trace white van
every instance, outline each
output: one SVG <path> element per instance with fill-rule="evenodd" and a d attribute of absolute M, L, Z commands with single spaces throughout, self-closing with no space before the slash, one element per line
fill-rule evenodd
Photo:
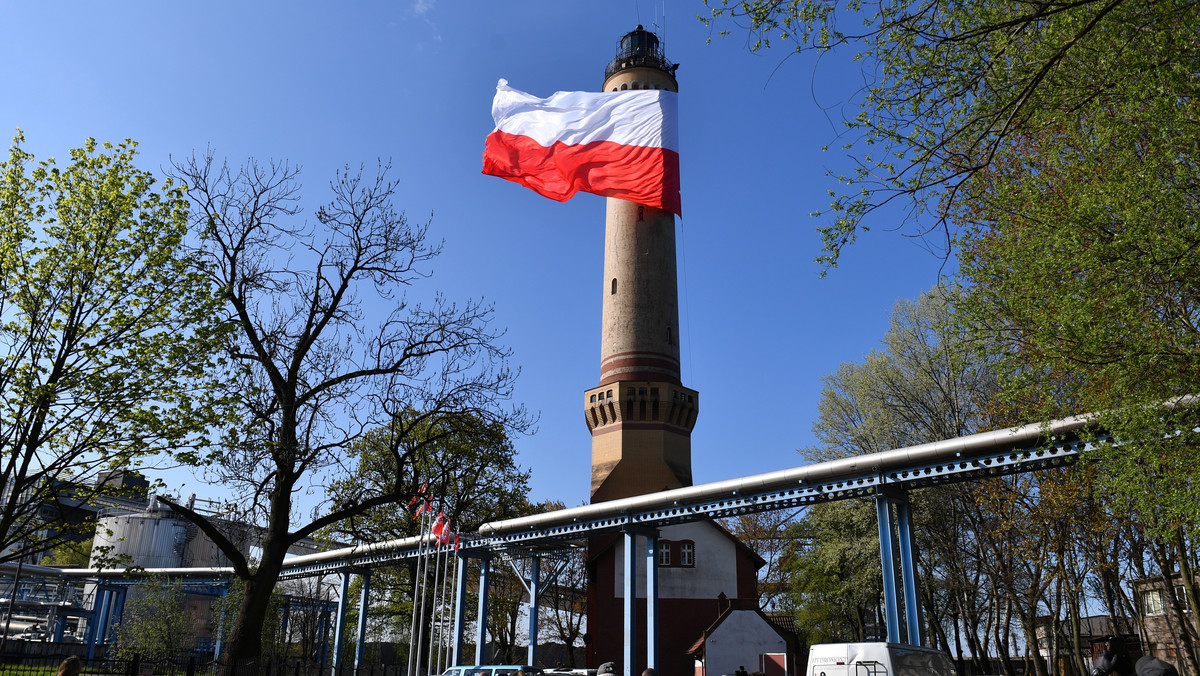
<path fill-rule="evenodd" d="M 895 643 L 868 642 L 862 643 L 818 644 L 810 647 L 806 676 L 956 676 L 956 670 L 947 654 L 935 649 Z"/>

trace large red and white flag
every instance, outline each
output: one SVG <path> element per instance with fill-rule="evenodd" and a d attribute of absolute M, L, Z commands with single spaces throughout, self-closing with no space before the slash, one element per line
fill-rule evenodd
<path fill-rule="evenodd" d="M 579 191 L 619 198 L 681 214 L 676 93 L 664 90 L 631 90 L 615 92 L 558 92 L 544 99 L 513 89 L 500 79 L 491 110 L 497 127 L 487 138 L 483 161 L 483 172 L 523 184 L 541 195 L 564 202 Z"/>

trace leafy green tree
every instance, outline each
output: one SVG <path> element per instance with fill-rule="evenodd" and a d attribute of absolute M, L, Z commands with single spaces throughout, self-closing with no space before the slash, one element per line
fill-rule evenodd
<path fill-rule="evenodd" d="M 907 204 L 916 234 L 942 227 L 952 234 L 953 223 L 937 205 L 963 203 L 974 179 L 1022 134 L 1071 124 L 1117 105 L 1194 106 L 1200 47 L 1193 38 L 1200 30 L 1200 15 L 1189 0 L 1053 0 L 1031 4 L 974 0 L 951 5 L 920 0 L 887 0 L 880 2 L 809 0 L 705 0 L 710 12 L 700 18 L 720 32 L 749 31 L 753 50 L 779 46 L 801 52 L 851 48 L 861 66 L 865 85 L 850 107 L 857 107 L 846 122 L 845 142 L 855 162 L 855 169 L 837 177 L 843 187 L 833 191 L 832 217 L 822 228 L 826 251 L 819 260 L 828 266 L 836 265 L 840 252 L 866 227 L 873 212 L 895 200 Z M 1170 134 L 1178 128 L 1154 120 L 1151 132 Z"/>
<path fill-rule="evenodd" d="M 83 534 L 88 535 L 92 526 L 76 506 L 109 489 L 106 470 L 135 465 L 151 454 L 169 450 L 186 460 L 196 458 L 204 440 L 200 434 L 216 409 L 208 378 L 216 363 L 222 327 L 208 280 L 187 254 L 188 210 L 183 189 L 169 180 L 159 187 L 151 174 L 134 166 L 136 144 L 130 140 L 115 146 L 88 139 L 61 168 L 53 159 L 38 161 L 22 148 L 24 137 L 18 132 L 6 161 L 0 163 L 0 486 L 0 561 L 42 551 L 74 535 L 46 525 L 84 519 Z"/>
<path fill-rule="evenodd" d="M 1000 155 L 966 206 L 955 213 L 967 227 L 963 237 L 962 274 L 972 284 L 969 302 L 963 305 L 964 319 L 990 338 L 991 349 L 999 351 L 1010 396 L 1042 404 L 1036 411 L 1041 416 L 1095 410 L 1098 422 L 1125 442 L 1108 455 L 1107 488 L 1166 539 L 1179 527 L 1195 531 L 1200 525 L 1194 406 L 1163 407 L 1162 403 L 1200 393 L 1200 281 L 1200 262 L 1195 253 L 1200 242 L 1200 214 L 1194 197 L 1200 177 L 1195 161 L 1200 144 L 1197 103 L 1185 99 L 1176 105 L 1153 101 L 1092 116 L 1080 124 L 1025 136 L 1021 151 Z M 1047 373 L 1074 383 L 1066 401 L 1049 391 Z"/>
<path fill-rule="evenodd" d="M 847 133 L 858 166 L 835 197 L 833 220 L 824 227 L 827 265 L 852 241 L 870 213 L 897 197 L 905 199 L 920 222 L 917 232 L 939 227 L 963 254 L 963 277 L 973 294 L 963 313 L 986 332 L 988 350 L 1002 348 L 1010 398 L 1026 421 L 1093 410 L 1102 426 L 1131 444 L 1111 456 L 1109 491 L 1136 506 L 1164 539 L 1178 527 L 1194 530 L 1200 521 L 1194 478 L 1195 416 L 1192 406 L 1162 407 L 1163 402 L 1196 395 L 1196 265 L 1197 103 L 1200 92 L 1200 12 L 1188 1 L 1071 0 L 1029 4 L 974 1 L 954 6 L 910 0 L 891 0 L 873 5 L 812 0 L 710 0 L 709 22 L 725 31 L 738 24 L 757 36 L 756 49 L 784 42 L 799 50 L 858 49 L 867 83 Z"/>
<path fill-rule="evenodd" d="M 961 273 L 972 285 L 961 315 L 988 342 L 1010 399 L 1031 402 L 1035 419 L 1061 416 L 1065 412 L 1091 411 L 1099 427 L 1114 434 L 1121 445 L 1102 447 L 1094 475 L 1100 500 L 1137 542 L 1147 535 L 1157 541 L 1127 553 L 1139 566 L 1144 552 L 1154 553 L 1148 569 L 1166 573 L 1186 569 L 1191 558 L 1185 541 L 1200 530 L 1195 453 L 1197 412 L 1187 401 L 1198 391 L 1196 334 L 1199 327 L 1196 248 L 1200 241 L 1200 223 L 1194 197 L 1200 175 L 1193 166 L 1199 141 L 1195 103 L 1144 102 L 1111 107 L 1073 125 L 1022 136 L 1019 150 L 1000 154 L 975 187 L 970 202 L 955 213 L 964 226 Z M 1174 615 L 1181 660 L 1199 663 L 1197 622 L 1184 611 L 1196 602 L 1196 585 L 1183 585 L 1187 595 L 1166 609 Z M 1101 587 L 1112 611 L 1132 605 L 1121 599 L 1114 569 L 1094 547 L 1088 554 L 1107 581 Z M 1070 383 L 1069 396 L 1062 394 L 1062 382 Z"/>
<path fill-rule="evenodd" d="M 353 473 L 330 484 L 329 496 L 334 503 L 357 503 L 398 483 L 406 503 L 419 495 L 430 500 L 436 511 L 444 513 L 447 522 L 458 531 L 474 531 L 484 522 L 529 514 L 527 497 L 530 473 L 515 463 L 516 452 L 505 426 L 468 412 L 457 415 L 445 414 L 435 421 L 413 410 L 400 413 L 396 423 L 373 428 L 348 449 L 347 460 L 356 465 Z M 329 529 L 330 537 L 377 541 L 417 535 L 422 527 L 413 517 L 416 503 L 397 510 L 394 505 L 373 507 L 352 520 L 342 521 Z"/>
<path fill-rule="evenodd" d="M 188 607 L 181 583 L 175 582 L 152 580 L 131 587 L 115 637 L 116 654 L 119 659 L 129 660 L 138 655 L 143 660 L 162 660 L 174 658 L 182 651 L 195 646 L 197 619 Z"/>
<path fill-rule="evenodd" d="M 90 563 L 93 543 L 93 537 L 80 541 L 65 541 L 47 550 L 39 565 L 61 567 L 59 568 L 71 567 L 84 568 Z"/>
<path fill-rule="evenodd" d="M 474 532 L 484 522 L 526 515 L 534 509 L 527 500 L 529 472 L 515 463 L 515 450 L 505 428 L 468 413 L 419 428 L 403 422 L 373 429 L 350 448 L 349 460 L 358 464 L 354 473 L 330 486 L 330 496 L 334 503 L 357 502 L 400 481 L 406 486 L 405 494 L 420 501 L 402 508 L 396 505 L 377 507 L 329 529 L 331 538 L 373 542 L 420 535 L 428 523 L 413 517 L 418 505 L 428 499 L 435 513 L 444 514 L 447 527 L 456 532 Z M 436 606 L 436 567 L 421 567 L 414 559 L 392 567 L 371 572 L 371 620 L 383 634 L 408 637 L 413 620 L 412 600 L 421 598 L 413 584 L 415 580 L 426 597 L 424 624 L 429 637 L 435 613 L 447 610 Z M 423 651 L 414 658 L 422 665 L 428 656 Z M 401 417 L 418 417 L 418 413 L 404 412 Z M 399 437 L 396 430 L 409 430 Z"/>
<path fill-rule="evenodd" d="M 982 431 L 996 422 L 990 403 L 998 391 L 989 362 L 971 360 L 969 333 L 953 321 L 955 304 L 962 299 L 958 289 L 948 288 L 897 303 L 880 349 L 868 354 L 863 361 L 843 364 L 825 381 L 814 430 L 822 446 L 803 451 L 811 459 L 832 459 L 902 448 Z M 979 495 L 999 494 L 1011 501 L 1023 499 L 1036 504 L 1036 490 L 1004 491 L 994 487 L 973 485 L 929 488 L 911 492 L 922 608 L 930 641 L 964 659 L 997 653 L 1004 659 L 1011 644 L 1002 633 L 1016 622 L 1027 640 L 1034 640 L 1036 612 L 1006 617 L 997 614 L 1002 607 L 1020 611 L 1044 601 L 1053 565 L 1042 548 L 1030 547 L 1017 557 L 1016 548 L 990 521 L 1000 503 L 982 505 Z M 811 531 L 808 555 L 792 559 L 802 581 L 815 591 L 844 575 L 843 552 L 856 552 L 861 561 L 871 560 L 875 576 L 879 574 L 877 534 L 838 523 L 828 512 L 836 505 L 826 505 L 812 515 L 834 525 Z M 795 609 L 820 623 L 838 617 L 833 610 L 855 608 L 844 589 L 842 597 L 826 601 L 832 608 L 805 605 L 822 597 L 812 592 Z M 866 625 L 849 623 L 853 616 L 842 616 L 842 631 L 862 632 Z M 1061 515 L 1057 510 L 1045 509 L 1046 519 Z M 865 618 L 863 600 L 859 600 L 859 616 Z M 874 510 L 862 505 L 872 519 Z M 1005 523 L 1021 523 L 1017 517 Z"/>
<path fill-rule="evenodd" d="M 785 606 L 796 618 L 801 640 L 805 644 L 869 640 L 883 638 L 880 634 L 882 581 L 877 528 L 872 504 L 860 501 L 847 501 L 813 506 L 805 512 L 799 521 L 788 528 L 792 548 L 782 559 L 787 587 L 783 600 Z"/>
<path fill-rule="evenodd" d="M 246 510 L 239 518 L 259 526 L 261 552 L 256 564 L 206 516 L 170 500 L 170 507 L 205 533 L 227 557 L 246 590 L 223 655 L 229 661 L 256 659 L 262 654 L 262 629 L 288 548 L 302 539 L 380 508 L 408 502 L 411 480 L 400 473 L 347 501 L 329 489 L 354 471 L 346 455 L 370 430 L 388 426 L 390 439 L 405 441 L 387 446 L 395 468 L 410 466 L 409 459 L 464 420 L 463 414 L 511 432 L 524 431 L 531 422 L 523 409 L 508 402 L 517 373 L 508 367 L 509 351 L 499 344 L 501 332 L 491 327 L 492 309 L 478 300 L 455 305 L 436 294 L 428 304 L 407 302 L 403 290 L 428 276 L 427 264 L 440 253 L 440 245 L 427 242 L 428 223 L 415 224 L 393 206 L 395 188 L 382 165 L 373 178 L 347 169 L 331 182 L 332 200 L 315 211 L 315 224 L 300 220 L 298 169 L 282 162 L 262 165 L 252 161 L 235 171 L 208 155 L 175 163 L 172 173 L 188 185 L 194 219 L 207 238 L 192 255 L 207 266 L 210 282 L 221 291 L 225 312 L 235 326 L 226 348 L 234 362 L 226 375 L 229 393 L 234 399 L 238 422 L 224 427 L 220 455 L 204 469 L 206 476 L 227 486 Z M 320 502 L 304 515 L 296 498 L 306 493 Z"/>

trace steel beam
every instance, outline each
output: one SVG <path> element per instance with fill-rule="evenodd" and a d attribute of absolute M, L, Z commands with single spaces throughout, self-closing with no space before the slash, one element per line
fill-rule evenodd
<path fill-rule="evenodd" d="M 528 624 L 528 648 L 526 665 L 537 665 L 537 650 L 539 641 L 538 628 L 539 603 L 541 590 L 540 577 L 540 557 L 534 555 L 531 559 L 529 593 L 530 598 Z"/>
<path fill-rule="evenodd" d="M 893 552 L 892 542 L 893 536 L 893 525 L 890 507 L 891 500 L 887 495 L 880 494 L 875 496 L 879 536 L 883 589 L 883 598 L 887 632 L 887 642 L 900 643 L 899 607 L 896 583 L 896 562 Z"/>
<path fill-rule="evenodd" d="M 487 636 L 486 620 L 488 615 L 489 578 L 491 557 L 483 555 L 480 559 L 480 572 L 478 597 L 478 623 L 476 641 L 476 650 L 475 665 L 486 664 L 485 655 Z"/>
<path fill-rule="evenodd" d="M 646 535 L 645 565 L 646 569 L 646 637 L 647 645 L 646 654 L 647 658 L 646 667 L 658 669 L 658 595 L 659 591 L 658 578 L 658 562 L 657 558 L 658 540 L 657 531 Z"/>
<path fill-rule="evenodd" d="M 349 586 L 351 573 L 347 571 L 342 571 L 341 581 L 334 634 L 332 666 L 340 667 L 342 663 L 343 637 L 345 630 L 345 622 L 348 604 Z"/>
<path fill-rule="evenodd" d="M 627 529 L 624 533 L 624 598 L 623 602 L 624 614 L 624 631 L 623 676 L 636 676 L 635 665 L 637 654 L 636 582 L 637 578 L 636 533 Z"/>
<path fill-rule="evenodd" d="M 917 573 L 915 562 L 915 548 L 910 504 L 906 496 L 901 500 L 894 500 L 897 520 L 898 540 L 906 619 L 907 643 L 914 645 L 925 645 Z"/>
<path fill-rule="evenodd" d="M 357 626 L 357 641 L 355 652 L 354 664 L 356 671 L 362 664 L 365 654 L 366 633 L 369 604 L 369 594 L 371 574 L 369 572 L 358 575 L 361 583 L 359 611 Z"/>

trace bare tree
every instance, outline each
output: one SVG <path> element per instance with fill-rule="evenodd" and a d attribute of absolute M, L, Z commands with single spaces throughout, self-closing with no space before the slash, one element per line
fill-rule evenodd
<path fill-rule="evenodd" d="M 224 431 L 222 451 L 205 466 L 206 474 L 235 491 L 248 519 L 261 528 L 260 559 L 254 562 L 204 516 L 171 501 L 172 509 L 204 531 L 230 560 L 246 591 L 223 657 L 230 661 L 258 658 L 262 648 L 261 627 L 288 548 L 301 539 L 380 506 L 407 501 L 410 482 L 400 475 L 346 501 L 329 498 L 326 488 L 355 469 L 346 452 L 368 429 L 387 427 L 392 438 L 406 441 L 388 445 L 396 468 L 410 467 L 409 458 L 468 421 L 524 432 L 530 421 L 522 408 L 508 405 L 516 373 L 506 366 L 510 352 L 497 344 L 502 332 L 492 329 L 492 307 L 474 300 L 458 306 L 437 295 L 427 304 L 409 303 L 401 291 L 429 275 L 425 267 L 442 249 L 426 240 L 429 223 L 413 224 L 392 205 L 396 185 L 385 177 L 390 166 L 381 163 L 373 179 L 345 168 L 331 183 L 332 199 L 315 212 L 315 225 L 300 219 L 299 169 L 286 163 L 249 161 L 237 171 L 215 161 L 211 152 L 173 164 L 173 175 L 187 184 L 195 218 L 207 235 L 194 254 L 211 269 L 212 282 L 223 292 L 236 333 L 227 346 L 234 367 L 227 380 L 238 402 Z M 308 495 L 315 505 L 304 515 L 298 498 Z"/>
<path fill-rule="evenodd" d="M 724 526 L 741 541 L 762 557 L 765 562 L 758 574 L 759 607 L 769 612 L 775 612 L 778 599 L 785 594 L 787 580 L 783 569 L 784 559 L 792 546 L 792 537 L 788 529 L 797 520 L 798 510 L 779 510 L 775 511 L 742 514 L 723 521 Z"/>
<path fill-rule="evenodd" d="M 586 548 L 571 550 L 567 555 L 568 559 L 553 583 L 548 589 L 547 608 L 542 617 L 548 619 L 549 636 L 559 641 L 566 647 L 566 667 L 577 667 L 575 645 L 584 638 L 584 624 L 587 613 L 587 581 Z"/>

